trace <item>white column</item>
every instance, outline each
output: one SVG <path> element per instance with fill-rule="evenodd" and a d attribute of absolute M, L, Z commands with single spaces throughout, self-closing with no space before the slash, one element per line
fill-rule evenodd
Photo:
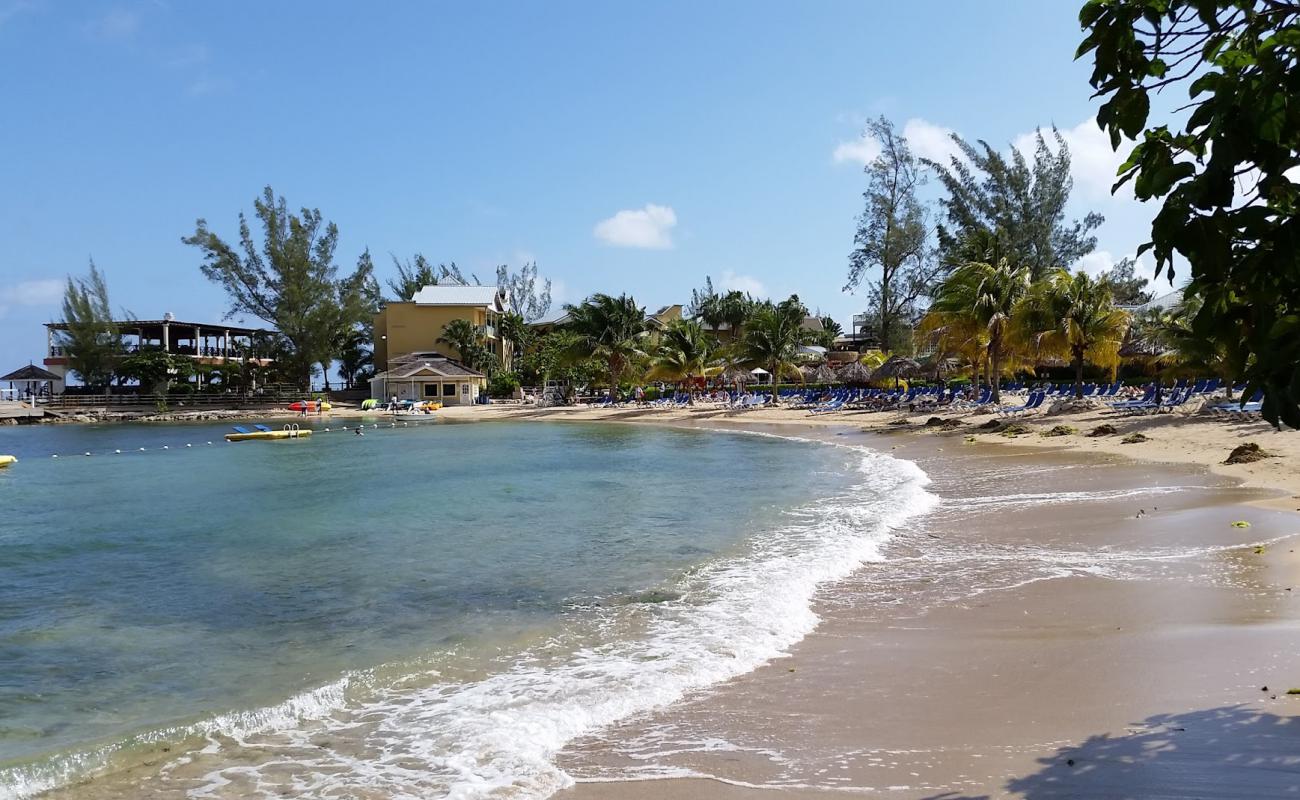
<path fill-rule="evenodd" d="M 170 352 L 170 327 L 169 322 L 164 321 L 162 327 L 162 343 L 164 352 Z"/>

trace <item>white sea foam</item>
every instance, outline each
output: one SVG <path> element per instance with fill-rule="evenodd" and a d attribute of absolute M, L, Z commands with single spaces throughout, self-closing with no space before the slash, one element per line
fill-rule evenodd
<path fill-rule="evenodd" d="M 635 620 L 610 620 L 607 630 L 636 629 L 640 635 L 596 640 L 557 661 L 524 653 L 512 668 L 479 681 L 390 691 L 360 705 L 345 702 L 346 680 L 277 707 L 215 719 L 184 733 L 221 733 L 207 752 L 185 757 L 207 770 L 199 782 L 185 786 L 190 797 L 379 796 L 394 798 L 542 798 L 573 782 L 552 760 L 565 743 L 632 715 L 674 702 L 688 693 L 747 672 L 786 652 L 819 624 L 812 603 L 820 587 L 847 576 L 865 562 L 878 560 L 891 531 L 935 507 L 938 499 L 925 489 L 930 480 L 917 465 L 857 446 L 820 442 L 856 451 L 858 481 L 848 492 L 788 512 L 773 510 L 774 529 L 755 538 L 743 553 L 706 564 L 679 581 L 680 598 L 657 604 L 621 606 L 610 614 L 639 615 Z M 24 798 L 101 764 L 112 752 L 105 749 L 40 775 L 0 774 L 0 797 Z M 228 749 L 242 749 L 236 766 Z M 156 737 L 171 740 L 179 731 L 166 731 Z"/>

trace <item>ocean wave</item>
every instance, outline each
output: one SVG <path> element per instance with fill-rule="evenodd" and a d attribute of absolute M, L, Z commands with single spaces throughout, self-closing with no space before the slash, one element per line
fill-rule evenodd
<path fill-rule="evenodd" d="M 574 782 L 553 760 L 568 742 L 629 717 L 677 701 L 689 693 L 751 671 L 786 652 L 818 625 L 813 601 L 823 586 L 846 577 L 864 563 L 877 560 L 892 531 L 938 505 L 925 473 L 913 463 L 854 445 L 747 431 L 743 433 L 827 445 L 854 451 L 856 475 L 852 488 L 797 509 L 771 511 L 776 524 L 747 543 L 743 553 L 709 562 L 684 575 L 661 603 L 619 605 L 605 610 L 601 631 L 637 633 L 599 637 L 562 655 L 523 652 L 505 670 L 481 680 L 396 689 L 369 688 L 364 703 L 348 698 L 349 678 L 270 709 L 228 715 L 180 730 L 159 731 L 129 744 L 206 735 L 210 746 L 175 760 L 149 782 L 154 791 L 163 783 L 191 797 L 376 796 L 395 798 L 542 798 Z M 102 767 L 127 744 L 117 744 L 34 768 L 0 773 L 0 797 L 25 798 Z"/>

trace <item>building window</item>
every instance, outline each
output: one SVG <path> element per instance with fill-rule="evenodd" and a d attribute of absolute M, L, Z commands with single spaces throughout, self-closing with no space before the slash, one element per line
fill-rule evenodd
<path fill-rule="evenodd" d="M 423 387 L 425 397 L 438 397 L 438 384 L 426 383 Z"/>
<path fill-rule="evenodd" d="M 454 397 L 456 393 L 456 384 L 443 384 L 443 396 L 450 397 Z"/>

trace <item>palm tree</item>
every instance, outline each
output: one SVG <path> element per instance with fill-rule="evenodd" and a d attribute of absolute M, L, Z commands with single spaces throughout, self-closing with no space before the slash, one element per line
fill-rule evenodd
<path fill-rule="evenodd" d="M 644 342 L 647 335 L 644 308 L 637 305 L 634 299 L 628 295 L 612 296 L 598 292 L 579 305 L 566 305 L 565 309 L 570 318 L 566 328 L 576 335 L 574 355 L 597 360 L 605 364 L 611 400 L 616 400 L 619 383 L 632 365 L 646 357 Z"/>
<path fill-rule="evenodd" d="M 799 348 L 808 340 L 809 332 L 801 326 L 807 315 L 807 310 L 795 295 L 777 305 L 762 303 L 744 324 L 744 334 L 739 343 L 739 352 L 742 362 L 749 367 L 763 367 L 770 373 L 773 384 L 773 403 L 780 402 L 777 387 L 783 374 L 796 377 L 802 383 L 803 376 L 796 362 L 799 355 Z"/>
<path fill-rule="evenodd" d="M 452 320 L 444 326 L 442 334 L 437 340 L 438 343 L 446 344 L 454 349 L 460 362 L 470 369 L 482 371 L 491 367 L 493 354 L 486 344 L 485 334 L 482 328 L 464 318 Z"/>
<path fill-rule="evenodd" d="M 940 286 L 928 313 L 925 327 L 931 330 L 947 329 L 967 342 L 982 340 L 989 362 L 989 373 L 993 402 L 1000 402 L 1000 378 L 1004 361 L 1011 347 L 1010 325 L 1013 312 L 1029 286 L 1029 270 L 1023 266 L 1013 266 L 1004 259 L 994 264 L 977 261 L 969 262 L 956 269 Z"/>
<path fill-rule="evenodd" d="M 674 320 L 660 333 L 658 346 L 651 357 L 650 376 L 675 381 L 681 381 L 696 377 L 705 377 L 714 357 L 716 348 L 713 339 L 705 330 L 700 320 Z"/>
<path fill-rule="evenodd" d="M 507 312 L 498 319 L 498 329 L 503 339 L 511 343 L 515 353 L 523 353 L 532 337 L 532 332 L 522 315 L 514 312 Z"/>
<path fill-rule="evenodd" d="M 1233 363 L 1227 348 L 1208 339 L 1195 330 L 1193 322 L 1202 307 L 1202 300 L 1198 298 L 1187 298 L 1171 309 L 1153 314 L 1149 320 L 1152 342 L 1160 351 L 1156 356 L 1156 361 L 1170 371 L 1188 374 L 1211 374 L 1224 378 L 1228 400 L 1233 398 L 1233 382 L 1240 376 L 1240 371 Z"/>
<path fill-rule="evenodd" d="M 1075 373 L 1074 396 L 1082 398 L 1084 361 L 1115 371 L 1120 361 L 1119 352 L 1130 324 L 1130 313 L 1115 307 L 1112 287 L 1106 279 L 1096 279 L 1081 270 L 1072 275 L 1066 270 L 1059 268 L 1033 284 L 1015 308 L 1015 326 L 1018 332 L 1042 352 L 1058 354 L 1071 360 Z"/>
<path fill-rule="evenodd" d="M 338 375 L 344 383 L 346 388 L 353 388 L 358 381 L 363 378 L 369 368 L 373 367 L 373 352 L 370 346 L 370 336 L 367 332 L 355 331 L 344 344 L 338 356 Z"/>
<path fill-rule="evenodd" d="M 727 324 L 731 331 L 733 340 L 738 340 L 741 335 L 741 330 L 757 307 L 755 301 L 746 293 L 737 290 L 733 290 L 719 297 L 715 313 L 718 324 Z"/>

